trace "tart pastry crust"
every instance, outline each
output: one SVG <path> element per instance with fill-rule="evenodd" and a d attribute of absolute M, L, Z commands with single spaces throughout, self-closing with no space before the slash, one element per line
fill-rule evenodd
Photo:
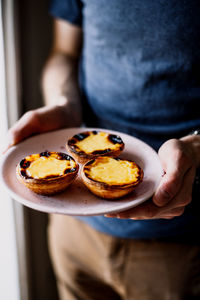
<path fill-rule="evenodd" d="M 120 198 L 128 194 L 134 190 L 141 183 L 143 179 L 143 170 L 133 161 L 118 158 L 104 157 L 98 157 L 98 158 L 88 161 L 83 167 L 81 171 L 82 180 L 89 190 L 96 195 L 102 198 L 111 199 L 115 199 Z"/>
<path fill-rule="evenodd" d="M 78 172 L 79 166 L 73 158 L 67 154 L 60 152 L 52 152 L 47 151 L 37 154 L 32 154 L 26 157 L 20 161 L 16 168 L 17 179 L 28 188 L 34 192 L 38 194 L 45 195 L 51 195 L 56 194 L 64 190 L 74 181 L 76 176 Z"/>
<path fill-rule="evenodd" d="M 82 164 L 87 162 L 87 161 L 100 156 L 108 156 L 115 157 L 119 156 L 124 148 L 124 143 L 121 138 L 121 137 L 116 135 L 101 131 L 86 131 L 75 135 L 69 139 L 66 145 L 67 150 L 76 160 Z"/>

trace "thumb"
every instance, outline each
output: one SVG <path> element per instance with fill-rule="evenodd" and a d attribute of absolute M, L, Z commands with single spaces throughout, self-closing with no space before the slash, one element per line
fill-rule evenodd
<path fill-rule="evenodd" d="M 181 188 L 183 181 L 184 176 L 188 169 L 188 165 L 183 162 L 183 157 L 181 148 L 177 140 L 170 140 L 163 145 L 160 149 L 159 154 L 161 161 L 165 174 L 162 179 L 158 188 L 155 193 L 153 197 L 153 202 L 158 206 L 163 206 L 167 204 L 167 203 L 174 198 Z"/>
<path fill-rule="evenodd" d="M 169 169 L 166 172 L 166 173 L 161 181 L 159 186 L 156 191 L 153 197 L 153 202 L 158 206 L 163 206 L 165 205 L 173 199 L 179 191 L 181 187 L 183 179 L 183 174 L 174 169 L 175 170 L 170 172 Z"/>

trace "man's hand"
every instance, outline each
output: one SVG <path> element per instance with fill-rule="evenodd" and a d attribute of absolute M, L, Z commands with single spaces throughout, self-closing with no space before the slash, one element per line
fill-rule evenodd
<path fill-rule="evenodd" d="M 22 116 L 8 132 L 8 148 L 18 143 L 23 140 L 32 135 L 46 132 L 66 127 L 73 127 L 81 125 L 81 117 L 76 110 L 70 108 L 68 104 L 67 100 L 62 99 L 59 105 L 51 105 L 42 107 L 35 110 L 29 111 Z"/>
<path fill-rule="evenodd" d="M 137 220 L 142 219 L 159 219 L 157 218 L 170 219 L 183 214 L 186 205 L 188 205 L 192 200 L 192 188 L 195 176 L 196 169 L 200 164 L 200 156 L 199 152 L 200 142 L 200 137 L 187 136 L 179 140 L 174 139 L 170 140 L 163 144 L 159 151 L 159 155 L 165 174 L 162 179 L 158 188 L 153 197 L 153 198 L 134 208 L 117 214 L 110 214 L 105 216 L 110 217 L 116 217 L 124 219 L 133 219 Z"/>

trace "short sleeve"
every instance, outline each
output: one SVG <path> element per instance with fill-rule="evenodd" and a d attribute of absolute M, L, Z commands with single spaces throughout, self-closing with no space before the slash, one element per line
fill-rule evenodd
<path fill-rule="evenodd" d="M 82 12 L 83 4 L 81 0 L 51 0 L 50 2 L 49 11 L 50 15 L 56 18 L 58 18 L 63 19 L 73 24 L 81 26 L 82 24 Z"/>

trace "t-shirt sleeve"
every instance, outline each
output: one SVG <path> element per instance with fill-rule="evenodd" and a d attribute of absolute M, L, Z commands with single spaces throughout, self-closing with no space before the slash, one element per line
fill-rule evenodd
<path fill-rule="evenodd" d="M 64 19 L 65 20 L 73 24 L 80 26 L 82 25 L 82 12 L 83 4 L 81 0 L 51 0 L 50 2 L 49 11 L 50 15 L 56 18 Z"/>

